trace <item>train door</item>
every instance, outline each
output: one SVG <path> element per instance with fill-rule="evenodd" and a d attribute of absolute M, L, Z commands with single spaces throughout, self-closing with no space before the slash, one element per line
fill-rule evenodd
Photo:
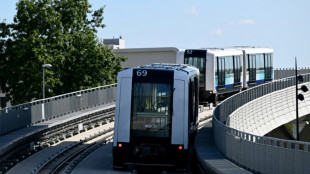
<path fill-rule="evenodd" d="M 272 75 L 271 76 L 272 72 L 271 58 L 271 54 L 266 54 L 264 55 L 265 59 L 264 61 L 265 65 L 265 80 L 267 81 L 271 81 Z"/>
<path fill-rule="evenodd" d="M 217 59 L 218 63 L 217 62 L 218 68 L 217 66 L 218 70 L 218 87 L 220 88 L 224 88 L 225 86 L 225 58 L 218 57 Z"/>
<path fill-rule="evenodd" d="M 254 55 L 248 55 L 248 62 L 249 78 L 249 83 L 255 83 L 256 81 L 256 56 Z"/>
<path fill-rule="evenodd" d="M 234 75 L 234 86 L 240 85 L 241 71 L 241 61 L 240 56 L 234 56 L 234 58 L 232 59 L 234 59 L 233 63 L 234 65 L 233 69 Z"/>

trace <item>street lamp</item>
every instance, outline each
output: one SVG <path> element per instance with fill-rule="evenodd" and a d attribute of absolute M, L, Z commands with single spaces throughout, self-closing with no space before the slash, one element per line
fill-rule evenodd
<path fill-rule="evenodd" d="M 43 73 L 43 100 L 45 97 L 45 73 L 44 69 L 46 68 L 50 68 L 53 66 L 50 64 L 44 64 L 42 65 Z"/>
<path fill-rule="evenodd" d="M 308 90 L 308 88 L 304 85 L 299 89 L 298 86 L 298 82 L 303 82 L 304 80 L 302 75 L 301 77 L 301 75 L 297 77 L 298 72 L 297 71 L 297 59 L 295 56 L 295 71 L 296 87 L 296 140 L 299 141 L 299 118 L 298 114 L 299 116 L 298 109 L 298 100 L 299 100 L 303 101 L 304 99 L 304 98 L 303 94 L 298 94 L 298 90 L 301 90 L 304 92 L 307 92 Z"/>

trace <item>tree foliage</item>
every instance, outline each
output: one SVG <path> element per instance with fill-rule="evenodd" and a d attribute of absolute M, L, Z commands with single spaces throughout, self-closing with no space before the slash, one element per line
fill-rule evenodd
<path fill-rule="evenodd" d="M 126 58 L 116 56 L 112 53 L 111 49 L 100 42 L 96 35 L 98 28 L 104 28 L 103 17 L 104 7 L 97 10 L 92 11 L 88 0 L 20 0 L 17 4 L 17 13 L 12 24 L 8 24 L 3 21 L 0 25 L 0 84 L 3 91 L 7 93 L 7 97 L 15 104 L 42 98 L 42 65 L 47 63 L 52 64 L 52 68 L 45 69 L 46 89 L 46 97 L 116 82 L 117 73 L 122 69 L 121 63 Z"/>

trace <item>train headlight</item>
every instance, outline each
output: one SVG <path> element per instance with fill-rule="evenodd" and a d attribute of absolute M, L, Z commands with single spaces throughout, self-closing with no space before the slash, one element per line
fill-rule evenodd
<path fill-rule="evenodd" d="M 180 145 L 178 148 L 179 150 L 183 150 L 183 146 Z"/>
<path fill-rule="evenodd" d="M 119 143 L 118 146 L 120 148 L 122 148 L 122 143 Z"/>

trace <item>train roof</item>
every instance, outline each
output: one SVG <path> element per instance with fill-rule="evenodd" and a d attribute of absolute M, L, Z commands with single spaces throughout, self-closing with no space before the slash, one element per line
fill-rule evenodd
<path fill-rule="evenodd" d="M 245 47 L 239 46 L 234 48 L 241 50 L 242 50 L 246 52 L 246 54 L 251 54 L 266 53 L 272 53 L 274 52 L 272 48 L 264 47 Z"/>
<path fill-rule="evenodd" d="M 154 64 L 147 65 L 143 65 L 135 67 L 132 68 L 137 69 L 149 69 L 166 70 L 172 70 L 181 71 L 190 72 L 195 71 L 199 72 L 198 68 L 185 64 L 177 64 L 161 63 L 152 63 Z"/>
<path fill-rule="evenodd" d="M 175 74 L 178 74 L 178 77 L 181 78 L 196 76 L 199 76 L 200 73 L 198 68 L 185 64 L 177 64 L 159 63 L 153 63 L 155 64 L 136 66 L 138 67 L 133 67 L 122 71 L 118 73 L 118 79 L 122 77 L 132 77 L 132 74 L 134 69 L 149 70 L 153 70 L 174 71 Z"/>
<path fill-rule="evenodd" d="M 152 48 L 129 48 L 117 49 L 113 49 L 113 52 L 119 53 L 123 53 L 123 52 L 127 53 L 132 52 L 161 52 L 165 51 L 170 52 L 178 52 L 181 50 L 175 47 L 154 47 Z"/>
<path fill-rule="evenodd" d="M 273 49 L 267 47 L 247 46 L 234 46 L 236 47 L 216 48 L 211 48 L 191 49 L 188 50 L 207 50 L 207 54 L 215 55 L 216 56 L 220 56 L 237 55 L 242 54 L 242 51 L 244 51 L 249 54 L 264 53 L 273 53 Z M 182 49 L 174 47 L 152 47 L 150 48 L 131 48 L 117 49 L 113 49 L 113 52 L 118 53 L 128 53 L 132 52 L 133 53 L 138 52 L 142 53 L 143 52 L 176 52 L 184 51 L 184 49 Z"/>
<path fill-rule="evenodd" d="M 207 50 L 207 54 L 209 55 L 218 56 L 224 56 L 237 55 L 241 55 L 243 54 L 242 50 L 234 49 L 236 48 L 207 48 L 209 49 L 205 49 Z"/>
<path fill-rule="evenodd" d="M 202 48 L 202 50 L 207 50 L 207 54 L 215 56 L 224 56 L 235 55 L 239 55 L 243 54 L 243 50 L 244 52 L 245 50 L 246 54 L 251 54 L 268 53 L 273 53 L 273 49 L 266 47 L 262 47 L 244 46 L 236 46 L 236 47 L 218 48 Z"/>

